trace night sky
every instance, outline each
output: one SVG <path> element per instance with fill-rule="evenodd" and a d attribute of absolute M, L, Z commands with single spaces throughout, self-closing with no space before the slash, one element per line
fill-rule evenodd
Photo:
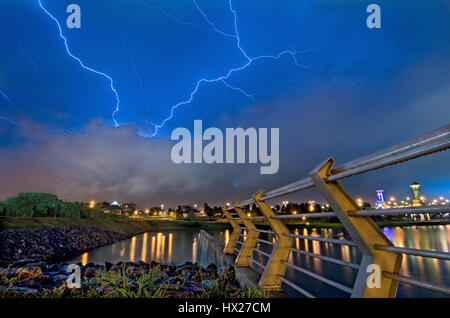
<path fill-rule="evenodd" d="M 222 204 L 237 199 L 246 199 L 260 188 L 268 190 L 303 178 L 320 162 L 332 155 L 338 164 L 415 137 L 449 123 L 450 113 L 450 3 L 445 0 L 377 1 L 233 0 L 231 8 L 228 0 L 173 0 L 169 1 L 131 0 L 40 0 L 45 9 L 59 21 L 70 51 L 87 66 L 112 78 L 120 100 L 119 110 L 112 119 L 116 98 L 106 77 L 85 69 L 67 52 L 55 21 L 40 7 L 38 0 L 1 0 L 0 10 L 0 201 L 22 192 L 51 192 L 66 200 L 134 201 L 144 208 L 163 203 L 167 206 L 198 203 Z M 172 130 L 178 127 L 192 128 L 194 119 L 202 119 L 204 127 L 278 127 L 280 131 L 280 169 L 276 175 L 259 175 L 259 164 L 209 165 L 175 165 L 170 158 Z M 374 203 L 376 187 L 384 188 L 387 195 L 402 198 L 410 194 L 408 186 L 413 180 L 421 183 L 425 197 L 450 196 L 449 151 L 346 180 L 342 182 L 352 195 Z M 67 4 L 75 3 L 81 6 L 81 29 L 68 29 L 65 24 Z M 366 6 L 376 2 L 381 8 L 381 29 L 369 29 L 366 25 Z M 321 202 L 321 196 L 313 190 L 290 196 L 295 201 L 314 199 Z M 193 92 L 192 101 L 176 108 L 171 118 L 156 132 L 156 127 L 169 117 L 173 106 L 190 99 Z M 218 81 L 197 83 L 202 79 L 213 80 L 233 70 L 224 82 Z"/>

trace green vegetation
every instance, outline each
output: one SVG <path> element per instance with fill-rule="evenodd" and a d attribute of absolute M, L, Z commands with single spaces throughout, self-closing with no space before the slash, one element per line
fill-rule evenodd
<path fill-rule="evenodd" d="M 19 276 L 8 278 L 9 267 L 6 271 L 0 273 L 0 284 L 7 288 L 0 289 L 0 298 L 114 298 L 157 298 L 180 297 L 213 298 L 267 298 L 271 295 L 258 288 L 240 288 L 226 282 L 225 278 L 220 273 L 217 280 L 207 280 L 213 284 L 209 287 L 203 287 L 201 292 L 195 292 L 190 287 L 186 287 L 184 283 L 179 281 L 175 284 L 169 282 L 167 274 L 158 266 L 148 269 L 134 267 L 132 271 L 123 264 L 122 267 L 116 270 L 111 270 L 103 269 L 96 271 L 93 277 L 83 277 L 81 280 L 81 289 L 68 289 L 65 283 L 59 287 L 37 291 L 28 294 L 16 289 L 21 280 Z M 200 274 L 200 280 L 204 279 L 203 274 Z"/>
<path fill-rule="evenodd" d="M 71 226 L 79 227 L 84 226 L 95 226 L 107 230 L 118 232 L 124 234 L 135 234 L 148 231 L 169 229 L 171 230 L 191 228 L 216 229 L 227 229 L 232 227 L 227 223 L 219 223 L 212 221 L 204 221 L 158 220 L 154 220 L 146 218 L 130 218 L 125 216 L 111 215 L 106 215 L 106 217 L 98 219 L 68 218 L 44 217 L 12 217 L 0 216 L 0 230 L 36 230 L 44 228 L 64 227 Z"/>
<path fill-rule="evenodd" d="M 45 193 L 20 193 L 15 197 L 11 197 L 0 203 L 0 216 L 21 217 L 58 217 L 77 218 L 98 220 L 106 217 L 102 210 L 99 208 L 88 209 L 83 203 L 73 202 L 66 202 L 58 199 L 56 195 Z"/>

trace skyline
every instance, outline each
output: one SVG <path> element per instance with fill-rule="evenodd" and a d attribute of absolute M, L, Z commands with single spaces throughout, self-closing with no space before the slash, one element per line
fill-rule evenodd
<path fill-rule="evenodd" d="M 450 69 L 449 12 L 446 1 L 436 1 L 424 8 L 419 1 L 411 1 L 408 7 L 387 1 L 376 2 L 383 8 L 382 28 L 376 30 L 365 27 L 367 0 L 327 6 L 305 2 L 286 2 L 275 7 L 269 0 L 255 5 L 247 1 L 218 1 L 210 4 L 205 1 L 118 1 L 113 4 L 105 1 L 76 1 L 82 9 L 82 29 L 62 29 L 70 50 L 87 65 L 113 78 L 120 101 L 120 110 L 116 114 L 118 128 L 112 118 L 115 102 L 108 80 L 83 68 L 66 52 L 56 24 L 41 8 L 38 1 L 3 1 L 0 5 L 0 36 L 8 45 L 0 54 L 0 176 L 0 201 L 22 192 L 51 192 L 68 201 L 133 201 L 143 206 L 165 204 L 174 206 L 188 202 L 206 202 L 219 205 L 234 199 L 245 199 L 261 188 L 268 190 L 304 178 L 319 162 L 332 155 L 339 164 L 410 139 L 448 124 L 450 89 L 448 74 Z M 207 127 L 280 128 L 280 161 L 278 173 L 272 176 L 260 176 L 256 165 L 174 165 L 170 159 L 170 133 L 177 127 L 193 127 L 194 119 L 201 119 Z M 450 157 L 447 152 L 436 157 L 428 157 L 342 182 L 354 197 L 375 197 L 375 188 L 382 187 L 389 193 L 409 194 L 408 185 L 413 181 L 421 182 L 424 195 L 429 198 L 449 195 L 450 183 L 446 169 Z M 67 1 L 42 1 L 43 6 L 61 23 L 65 21 Z M 322 200 L 316 191 L 293 197 L 293 201 Z M 172 114 L 173 106 L 190 100 L 176 108 L 171 119 L 153 136 L 156 127 Z M 203 79 L 216 79 L 244 65 L 248 65 L 223 80 L 199 82 Z M 13 18 L 19 12 L 25 17 L 19 22 Z"/>

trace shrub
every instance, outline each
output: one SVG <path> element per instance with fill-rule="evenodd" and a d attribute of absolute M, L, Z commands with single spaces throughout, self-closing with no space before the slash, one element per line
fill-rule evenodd
<path fill-rule="evenodd" d="M 58 199 L 56 195 L 45 193 L 20 193 L 15 197 L 8 198 L 0 204 L 0 215 L 16 217 L 59 217 L 82 218 L 87 218 L 98 219 L 106 217 L 101 208 L 87 209 L 83 203 L 66 202 Z"/>

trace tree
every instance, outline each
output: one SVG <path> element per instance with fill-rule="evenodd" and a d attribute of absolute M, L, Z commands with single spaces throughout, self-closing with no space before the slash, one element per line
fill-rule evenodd
<path fill-rule="evenodd" d="M 183 218 L 183 211 L 181 206 L 178 206 L 176 212 L 176 218 Z"/>
<path fill-rule="evenodd" d="M 363 211 L 364 210 L 367 210 L 372 208 L 371 204 L 367 202 L 364 202 L 362 206 Z"/>
<path fill-rule="evenodd" d="M 206 213 L 208 217 L 210 217 L 214 216 L 214 211 L 207 203 L 206 201 L 203 205 L 203 209 L 205 213 Z"/>

